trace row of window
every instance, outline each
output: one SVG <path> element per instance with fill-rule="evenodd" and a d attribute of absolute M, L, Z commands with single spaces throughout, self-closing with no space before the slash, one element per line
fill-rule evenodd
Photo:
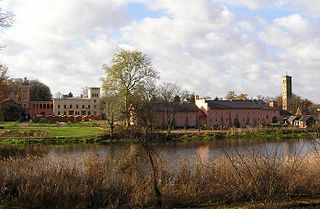
<path fill-rule="evenodd" d="M 85 105 L 82 105 L 82 109 L 83 109 L 90 109 L 91 107 L 89 104 L 87 107 L 87 108 L 86 107 Z M 68 107 L 69 109 L 73 109 L 73 105 L 69 105 Z M 63 108 L 66 109 L 67 109 L 67 105 L 63 105 Z M 79 105 L 75 105 L 75 108 L 78 109 L 79 109 Z M 58 109 L 61 109 L 61 105 L 57 105 Z M 96 107 L 98 106 L 94 105 L 94 109 L 98 108 Z"/>
<path fill-rule="evenodd" d="M 245 119 L 243 117 L 242 121 L 245 122 L 247 120 L 249 123 L 250 119 L 249 118 Z M 225 121 L 228 122 L 229 122 L 229 121 L 228 117 Z M 257 118 L 258 121 L 260 121 L 260 118 Z M 210 123 L 211 122 L 214 120 L 210 119 Z M 219 120 L 223 122 L 224 120 L 222 119 Z M 218 119 L 217 119 L 214 121 L 218 122 Z M 253 121 L 255 120 L 257 119 L 253 119 Z M 239 120 L 239 122 L 240 122 L 240 121 Z"/>
<path fill-rule="evenodd" d="M 41 104 L 37 103 L 36 104 L 32 104 L 32 107 L 35 109 L 39 109 L 37 108 L 42 109 L 51 109 L 49 108 L 53 109 L 53 104 L 45 104 L 39 103 Z"/>
<path fill-rule="evenodd" d="M 99 97 L 99 94 L 94 94 L 93 92 L 92 97 Z"/>
<path fill-rule="evenodd" d="M 74 116 L 80 115 L 84 116 L 89 115 L 91 115 L 91 112 L 90 111 L 86 112 L 87 111 L 80 111 L 82 112 L 78 111 L 74 111 L 76 112 L 69 112 L 69 115 L 76 115 Z M 63 115 L 67 115 L 67 112 L 65 111 L 64 110 Z M 62 112 L 58 111 L 58 113 L 57 111 L 58 115 L 61 115 Z M 93 114 L 95 115 L 98 113 L 94 111 Z"/>

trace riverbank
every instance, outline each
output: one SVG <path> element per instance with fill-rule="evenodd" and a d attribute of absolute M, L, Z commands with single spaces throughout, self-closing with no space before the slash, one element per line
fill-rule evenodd
<path fill-rule="evenodd" d="M 9 123 L 1 124 L 3 128 L 0 131 L 0 144 L 78 144 L 95 143 L 99 144 L 114 143 L 121 143 L 138 142 L 138 140 L 128 131 L 117 133 L 112 137 L 108 134 L 109 131 L 106 125 L 102 123 L 92 123 L 67 124 L 41 124 L 37 123 L 31 124 L 27 123 L 25 124 Z M 163 130 L 158 130 L 153 133 L 153 137 L 151 137 L 154 142 L 195 142 L 206 141 L 227 140 L 250 139 L 263 139 L 268 140 L 298 138 L 317 138 L 317 132 L 311 130 L 287 128 L 234 128 L 226 130 L 206 130 L 190 129 L 186 130 L 182 129 L 174 130 L 169 134 Z"/>
<path fill-rule="evenodd" d="M 311 139 L 317 138 L 317 132 L 314 130 L 299 129 L 291 128 L 233 128 L 226 130 L 205 130 L 201 131 L 197 130 L 186 131 L 182 130 L 173 131 L 171 134 L 171 138 L 178 141 L 182 142 L 195 141 L 205 141 L 224 140 L 247 139 L 263 139 L 268 140 L 273 139 L 280 139 L 303 138 L 313 138 Z"/>

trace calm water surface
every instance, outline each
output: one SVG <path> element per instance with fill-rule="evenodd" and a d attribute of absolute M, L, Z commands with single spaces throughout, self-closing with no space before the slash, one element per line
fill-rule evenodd
<path fill-rule="evenodd" d="M 203 160 L 217 157 L 226 154 L 239 153 L 245 155 L 249 155 L 253 153 L 271 156 L 276 155 L 283 157 L 294 155 L 304 156 L 306 154 L 314 152 L 315 150 L 320 144 L 320 140 L 289 139 L 291 140 L 278 140 L 274 141 L 254 140 L 238 140 L 226 141 L 204 142 L 189 142 L 185 143 L 177 142 L 152 144 L 156 153 L 174 163 L 178 159 L 184 159 L 191 160 L 199 157 Z M 57 158 L 65 156 L 79 158 L 81 158 L 88 154 L 110 157 L 116 160 L 120 156 L 129 154 L 141 149 L 140 145 L 134 144 L 118 144 L 100 145 L 87 144 L 83 145 L 4 145 L 0 145 L 0 158 L 5 158 L 17 156 L 26 156 L 30 155 L 43 156 L 48 156 Z"/>

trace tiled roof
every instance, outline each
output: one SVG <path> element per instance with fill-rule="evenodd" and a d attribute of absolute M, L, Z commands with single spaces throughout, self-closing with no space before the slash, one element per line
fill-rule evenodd
<path fill-rule="evenodd" d="M 314 118 L 312 116 L 308 115 L 304 115 L 298 120 L 300 121 L 304 121 L 305 122 L 311 119 L 314 120 Z"/>
<path fill-rule="evenodd" d="M 199 112 L 199 108 L 194 104 L 192 103 L 171 103 L 170 106 L 173 105 L 176 111 L 177 112 Z M 154 111 L 163 112 L 165 111 L 165 107 L 167 107 L 162 103 L 157 103 L 153 105 L 153 107 Z"/>
<path fill-rule="evenodd" d="M 290 116 L 288 119 L 288 120 L 290 123 L 294 121 L 294 120 L 298 120 L 301 118 L 298 116 Z"/>
<path fill-rule="evenodd" d="M 280 115 L 284 117 L 288 117 L 292 116 L 292 113 L 288 112 L 290 111 L 284 110 L 280 110 Z"/>
<path fill-rule="evenodd" d="M 209 100 L 208 102 L 207 100 L 209 108 L 212 109 L 272 109 L 276 110 L 278 108 L 268 106 L 267 104 L 262 101 L 248 100 L 231 100 L 233 101 L 225 100 L 217 101 L 213 100 Z"/>

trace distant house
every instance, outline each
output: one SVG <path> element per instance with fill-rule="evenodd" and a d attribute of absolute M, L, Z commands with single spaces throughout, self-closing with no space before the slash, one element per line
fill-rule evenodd
<path fill-rule="evenodd" d="M 310 115 L 302 115 L 304 116 L 300 116 L 302 117 L 294 123 L 296 123 L 296 127 L 303 128 L 310 128 L 315 124 L 316 120 Z"/>
<path fill-rule="evenodd" d="M 289 122 L 287 123 L 291 126 L 296 126 L 296 121 L 298 121 L 301 117 L 302 116 L 292 115 L 294 116 L 290 116 L 287 121 Z"/>
<path fill-rule="evenodd" d="M 208 128 L 229 127 L 238 127 L 251 126 L 256 127 L 278 122 L 280 118 L 280 110 L 275 107 L 271 107 L 262 101 L 248 100 L 214 100 L 200 99 L 197 95 L 196 100 L 196 105 L 207 115 L 206 122 Z"/>
<path fill-rule="evenodd" d="M 292 113 L 288 112 L 290 111 L 284 110 L 280 110 L 280 119 L 284 124 L 289 125 L 289 121 L 287 120 L 291 117 L 289 116 L 292 116 Z"/>

